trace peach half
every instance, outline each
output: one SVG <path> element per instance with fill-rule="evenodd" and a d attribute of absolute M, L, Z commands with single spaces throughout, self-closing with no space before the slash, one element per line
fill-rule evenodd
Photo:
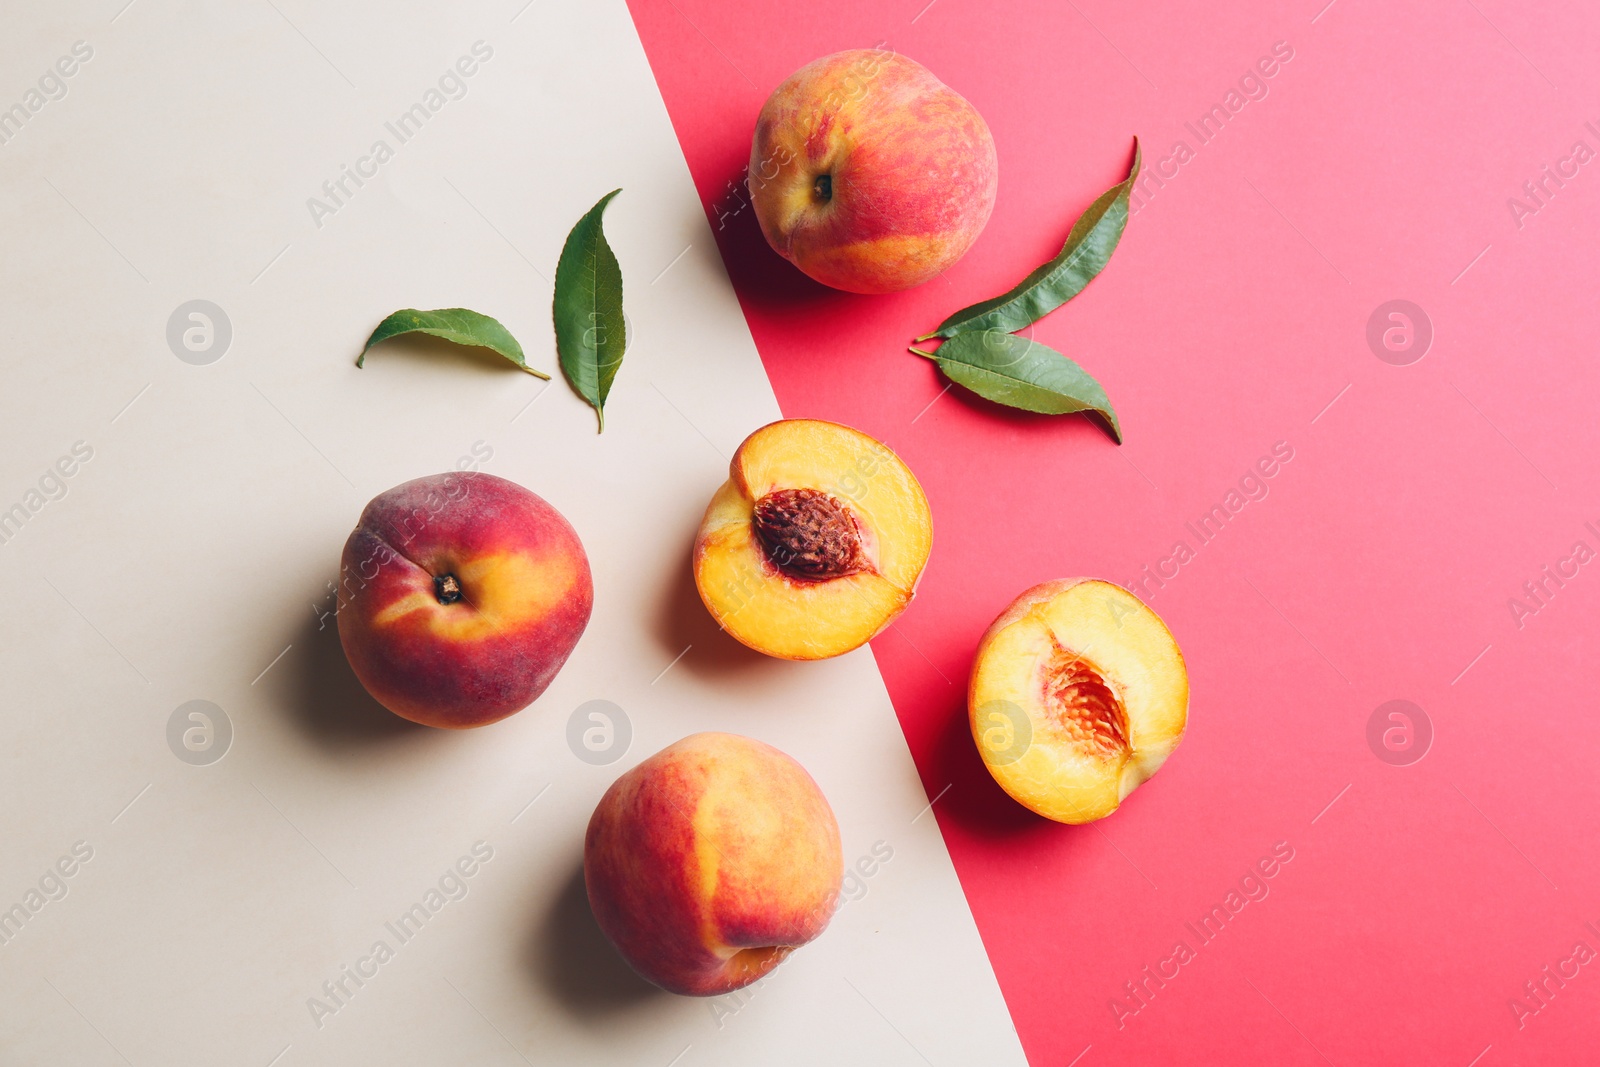
<path fill-rule="evenodd" d="M 720 626 L 745 645 L 771 656 L 795 660 L 823 659 L 857 649 L 888 625 L 910 602 L 931 550 L 931 516 L 925 496 L 912 473 L 891 449 L 866 434 L 832 422 L 799 419 L 774 422 L 750 434 L 733 457 L 728 481 L 714 495 L 697 534 L 693 555 L 694 580 L 705 604 Z"/>
<path fill-rule="evenodd" d="M 986 767 L 1005 792 L 1030 810 L 1058 822 L 1083 823 L 1103 818 L 1159 769 L 1181 740 L 1186 726 L 1189 688 L 1183 655 L 1168 628 L 1152 610 L 1126 589 L 1103 580 L 1078 578 L 1043 583 L 1024 592 L 990 625 L 979 645 L 969 686 L 969 718 L 973 736 Z"/>
<path fill-rule="evenodd" d="M 587 892 L 598 926 L 638 974 L 669 992 L 712 997 L 760 980 L 797 948 L 823 933 L 837 905 L 843 874 L 841 840 L 834 813 L 815 782 L 795 759 L 760 741 L 725 733 L 701 733 L 689 736 L 650 757 L 617 779 L 600 800 L 586 830 L 583 867 Z"/>

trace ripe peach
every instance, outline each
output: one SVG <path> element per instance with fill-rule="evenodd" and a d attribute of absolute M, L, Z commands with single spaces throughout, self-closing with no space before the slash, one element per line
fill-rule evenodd
<path fill-rule="evenodd" d="M 1024 592 L 994 621 L 980 642 L 969 686 L 969 723 L 981 757 L 1000 786 L 1018 802 L 1049 819 L 1070 823 L 1090 822 L 1112 813 L 1135 788 L 1156 773 L 1181 740 L 1186 725 L 1189 689 L 1185 663 L 1175 640 L 1161 619 L 1128 590 L 1104 581 L 1080 578 L 1043 583 Z"/>
<path fill-rule="evenodd" d="M 998 166 L 994 142 L 986 123 L 971 104 L 918 63 L 885 49 L 838 52 L 803 67 L 775 90 L 758 116 L 747 179 L 756 216 L 770 246 L 808 275 L 827 286 L 859 293 L 884 293 L 914 287 L 946 270 L 968 250 L 988 221 L 996 199 Z"/>
<path fill-rule="evenodd" d="M 931 517 L 926 498 L 910 470 L 887 446 L 856 430 L 830 422 L 797 419 L 775 422 L 754 432 L 741 445 L 730 463 L 730 477 L 711 500 L 694 543 L 694 578 L 707 609 L 727 632 L 751 648 L 779 658 L 806 660 L 831 657 L 858 648 L 884 628 L 910 602 L 932 547 Z"/>
<path fill-rule="evenodd" d="M 602 931 L 642 977 L 676 994 L 704 996 L 724 994 L 762 978 L 798 947 L 816 938 L 830 921 L 841 889 L 843 865 L 839 831 L 833 812 L 815 782 L 795 760 L 765 743 L 727 733 L 699 733 L 680 740 L 622 775 L 603 795 L 587 827 L 584 851 L 584 877 L 591 906 Z"/>
<path fill-rule="evenodd" d="M 377 496 L 366 507 L 344 547 L 337 618 L 341 642 L 354 672 L 372 696 L 394 713 L 412 721 L 441 728 L 474 727 L 497 721 L 527 706 L 546 689 L 575 646 L 590 617 L 593 595 L 588 561 L 575 531 L 554 507 L 518 484 L 484 473 L 460 472 L 415 479 Z"/>

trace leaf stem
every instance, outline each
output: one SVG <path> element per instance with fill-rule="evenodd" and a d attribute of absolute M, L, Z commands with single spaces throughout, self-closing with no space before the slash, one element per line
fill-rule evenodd
<path fill-rule="evenodd" d="M 547 381 L 551 380 L 551 375 L 547 374 L 529 366 L 524 366 L 521 368 L 538 378 Z"/>
<path fill-rule="evenodd" d="M 913 343 L 920 343 L 940 336 L 940 334 L 937 330 L 926 335 L 916 338 Z"/>
<path fill-rule="evenodd" d="M 937 360 L 937 356 L 935 353 L 920 349 L 914 346 L 908 346 L 908 351 L 926 358 Z"/>

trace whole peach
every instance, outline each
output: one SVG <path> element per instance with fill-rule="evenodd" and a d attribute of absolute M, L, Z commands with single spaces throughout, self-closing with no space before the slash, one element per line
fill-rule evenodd
<path fill-rule="evenodd" d="M 819 787 L 795 760 L 763 742 L 727 733 L 698 733 L 673 744 L 622 775 L 602 797 L 587 827 L 583 869 L 590 903 L 602 931 L 642 977 L 674 993 L 703 996 L 723 994 L 762 978 L 796 948 L 819 936 L 833 915 L 842 882 L 842 854 L 837 822 Z"/>
<path fill-rule="evenodd" d="M 590 617 L 594 592 L 587 558 L 575 531 L 559 512 L 535 494 L 511 481 L 478 472 L 456 472 L 412 480 L 379 495 L 367 505 L 344 548 L 339 588 L 338 629 L 347 658 L 364 687 L 385 707 L 408 720 L 441 728 L 474 727 L 497 721 L 527 706 L 546 689 L 573 650 Z"/>
<path fill-rule="evenodd" d="M 887 50 L 859 49 L 826 56 L 800 69 L 775 90 L 758 116 L 747 178 L 757 219 L 770 246 L 808 275 L 826 285 L 860 294 L 905 290 L 935 277 L 956 262 L 974 242 L 990 217 L 996 197 L 998 168 L 993 136 L 975 108 L 920 64 Z"/>

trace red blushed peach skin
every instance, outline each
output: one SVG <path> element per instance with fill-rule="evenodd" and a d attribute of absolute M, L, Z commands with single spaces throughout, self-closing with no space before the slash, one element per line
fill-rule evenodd
<path fill-rule="evenodd" d="M 372 696 L 398 716 L 433 727 L 464 728 L 492 723 L 527 706 L 546 689 L 574 648 L 590 617 L 593 595 L 589 564 L 575 531 L 553 507 L 520 485 L 489 474 L 461 472 L 416 479 L 383 493 L 368 504 L 344 548 L 337 619 L 342 644 L 354 672 Z"/>
<path fill-rule="evenodd" d="M 1185 663 L 1174 638 L 1160 618 L 1129 591 L 1105 581 L 1079 578 L 1043 583 L 1024 592 L 995 620 L 980 642 L 969 687 L 969 723 L 980 754 L 997 783 L 1018 802 L 1049 819 L 1071 823 L 1091 822 L 1112 813 L 1135 788 L 1154 774 L 1178 745 L 1186 727 L 1189 689 Z"/>
<path fill-rule="evenodd" d="M 829 55 L 799 70 L 775 90 L 758 116 L 749 165 L 749 184 L 756 216 L 770 246 L 808 275 L 825 285 L 862 294 L 904 290 L 933 278 L 954 264 L 978 237 L 994 209 L 998 169 L 993 136 L 974 107 L 918 63 L 888 51 L 862 49 Z"/>
<path fill-rule="evenodd" d="M 604 794 L 586 828 L 583 871 L 591 907 L 603 932 L 639 975 L 673 993 L 709 997 L 737 989 L 765 976 L 793 950 L 820 935 L 836 908 L 843 872 L 840 837 L 834 814 L 815 782 L 795 760 L 763 742 L 727 733 L 699 733 L 681 740 L 622 775 Z"/>
<path fill-rule="evenodd" d="M 730 465 L 730 478 L 711 499 L 696 538 L 692 562 L 697 587 L 710 613 L 728 633 L 751 648 L 776 657 L 803 660 L 827 658 L 853 650 L 871 639 L 910 603 L 931 550 L 932 532 L 928 502 L 912 473 L 888 447 L 855 429 L 828 422 L 798 419 L 775 422 L 754 432 L 741 444 Z"/>

